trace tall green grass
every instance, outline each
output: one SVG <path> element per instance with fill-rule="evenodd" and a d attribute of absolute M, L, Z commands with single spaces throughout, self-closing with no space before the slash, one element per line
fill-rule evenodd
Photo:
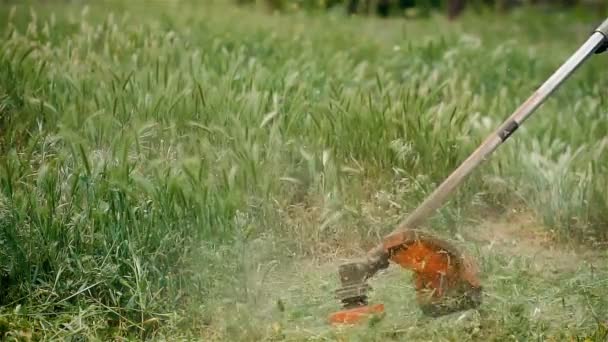
<path fill-rule="evenodd" d="M 147 336 L 161 326 L 205 325 L 206 320 L 193 318 L 189 310 L 221 297 L 233 302 L 248 300 L 248 254 L 253 242 L 265 241 L 265 260 L 329 253 L 351 253 L 371 244 L 410 211 L 579 45 L 588 33 L 579 19 L 569 15 L 541 18 L 542 29 L 523 13 L 488 21 L 467 16 L 462 23 L 448 23 L 441 18 L 407 22 L 342 17 L 334 14 L 311 17 L 297 12 L 288 16 L 268 16 L 221 4 L 198 5 L 183 1 L 160 4 L 88 3 L 88 7 L 55 3 L 3 10 L 0 49 L 1 190 L 0 205 L 0 304 L 9 311 L 20 305 L 27 310 L 10 314 L 32 324 L 41 337 L 108 333 Z M 605 242 L 607 221 L 605 133 L 606 129 L 604 60 L 599 57 L 587 64 L 523 129 L 468 181 L 432 222 L 434 229 L 455 233 L 464 212 L 473 213 L 485 208 L 507 208 L 515 201 L 524 203 L 564 236 Z M 515 34 L 506 36 L 504 25 L 516 25 Z"/>

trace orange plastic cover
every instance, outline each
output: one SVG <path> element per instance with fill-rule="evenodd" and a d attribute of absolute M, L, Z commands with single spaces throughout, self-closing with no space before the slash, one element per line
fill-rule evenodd
<path fill-rule="evenodd" d="M 479 285 L 474 269 L 468 265 L 456 249 L 446 242 L 429 236 L 408 232 L 390 235 L 384 242 L 384 248 L 389 253 L 391 260 L 404 268 L 412 270 L 415 274 L 415 286 L 417 291 L 428 290 L 434 298 L 442 297 L 448 290 L 455 287 L 460 282 L 466 282 L 475 287 Z"/>

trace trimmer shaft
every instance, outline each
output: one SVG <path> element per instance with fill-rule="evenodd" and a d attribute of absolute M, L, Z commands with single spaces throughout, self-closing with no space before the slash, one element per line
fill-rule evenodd
<path fill-rule="evenodd" d="M 477 268 L 471 259 L 460 253 L 448 243 L 420 232 L 414 231 L 438 209 L 473 170 L 485 160 L 501 145 L 514 134 L 523 123 L 589 56 L 606 51 L 608 47 L 608 18 L 596 29 L 582 46 L 558 69 L 488 137 L 484 140 L 482 144 L 427 197 L 425 201 L 378 246 L 370 251 L 365 259 L 341 265 L 339 270 L 342 286 L 336 293 L 346 310 L 329 316 L 332 322 L 346 321 L 351 322 L 370 311 L 381 310 L 378 306 L 371 309 L 367 304 L 367 293 L 370 288 L 365 284 L 367 280 L 380 270 L 389 266 L 389 260 L 399 264 L 403 267 L 414 271 L 418 303 L 424 312 L 431 315 L 438 315 L 468 308 L 477 307 L 481 301 L 481 287 L 477 278 Z"/>

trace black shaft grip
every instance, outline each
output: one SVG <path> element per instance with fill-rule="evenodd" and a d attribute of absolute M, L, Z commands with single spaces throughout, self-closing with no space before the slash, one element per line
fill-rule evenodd
<path fill-rule="evenodd" d="M 512 120 L 508 122 L 507 122 L 498 133 L 498 135 L 503 142 L 506 140 L 518 129 L 519 125 L 516 121 Z"/>

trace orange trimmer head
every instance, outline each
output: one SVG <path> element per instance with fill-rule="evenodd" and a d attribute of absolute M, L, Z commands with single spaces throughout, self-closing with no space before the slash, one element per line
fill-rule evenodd
<path fill-rule="evenodd" d="M 387 236 L 372 255 L 376 255 L 380 260 L 384 258 L 413 272 L 417 303 L 424 314 L 431 316 L 438 316 L 477 307 L 481 302 L 481 294 L 482 288 L 478 279 L 478 269 L 474 262 L 452 244 L 424 232 L 413 230 L 403 230 Z M 340 272 L 343 287 L 336 292 L 337 297 L 342 300 L 344 309 L 330 315 L 329 320 L 332 324 L 354 324 L 360 322 L 371 315 L 379 314 L 384 312 L 384 304 L 369 305 L 367 301 L 367 293 L 370 288 L 365 281 L 371 274 L 375 273 L 373 257 L 365 262 L 355 262 L 342 265 Z"/>

